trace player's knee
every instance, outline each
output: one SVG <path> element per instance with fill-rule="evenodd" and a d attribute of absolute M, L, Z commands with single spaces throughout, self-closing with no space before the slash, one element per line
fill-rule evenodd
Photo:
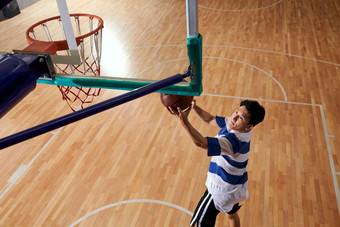
<path fill-rule="evenodd" d="M 233 220 L 237 219 L 238 215 L 239 214 L 235 213 L 233 214 L 226 214 L 229 220 Z"/>

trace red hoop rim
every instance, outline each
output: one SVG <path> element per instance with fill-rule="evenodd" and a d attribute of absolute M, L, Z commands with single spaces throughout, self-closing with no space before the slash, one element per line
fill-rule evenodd
<path fill-rule="evenodd" d="M 36 43 L 56 44 L 57 50 L 64 50 L 68 49 L 68 47 L 67 40 L 47 41 L 36 40 L 29 35 L 33 30 L 37 26 L 49 21 L 50 21 L 62 18 L 59 16 L 54 16 L 56 17 L 51 17 L 40 21 L 34 24 L 27 29 L 26 34 L 26 38 L 29 44 Z M 99 23 L 98 27 L 94 30 L 90 32 L 80 36 L 76 37 L 76 41 L 77 45 L 85 38 L 97 33 L 102 29 L 103 29 L 104 25 L 102 18 L 98 16 L 89 14 L 81 13 L 78 13 L 74 14 L 70 14 L 70 17 L 73 17 L 77 16 L 93 18 L 98 19 Z"/>

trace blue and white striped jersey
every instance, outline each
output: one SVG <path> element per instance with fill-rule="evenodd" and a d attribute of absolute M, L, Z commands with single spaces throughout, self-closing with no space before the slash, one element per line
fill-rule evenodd
<path fill-rule="evenodd" d="M 207 177 L 206 185 L 210 194 L 212 194 L 216 208 L 223 212 L 229 212 L 236 203 L 246 200 L 248 197 L 247 185 L 246 184 L 248 178 L 247 169 L 247 165 L 248 161 L 251 135 L 251 132 L 243 133 L 236 133 L 227 126 L 229 118 L 227 118 L 216 116 L 217 123 L 221 129 L 216 137 L 207 137 L 208 143 L 208 156 L 212 156 Z"/>

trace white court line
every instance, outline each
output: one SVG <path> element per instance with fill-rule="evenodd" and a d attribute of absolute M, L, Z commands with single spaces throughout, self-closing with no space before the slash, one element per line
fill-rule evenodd
<path fill-rule="evenodd" d="M 70 227 L 73 227 L 77 225 L 89 217 L 102 211 L 119 205 L 134 203 L 151 203 L 164 205 L 169 206 L 173 208 L 177 209 L 191 216 L 193 216 L 193 213 L 186 209 L 177 205 L 175 205 L 171 203 L 158 200 L 144 199 L 137 199 L 133 200 L 128 200 L 110 204 L 97 209 L 93 211 L 88 213 L 71 224 Z"/>
<path fill-rule="evenodd" d="M 256 98 L 240 96 L 223 95 L 211 94 L 205 94 L 203 93 L 200 95 L 205 96 L 212 96 L 226 98 L 244 99 L 256 100 L 257 101 L 271 102 L 287 104 L 305 105 L 306 106 L 322 106 L 319 104 L 315 104 L 299 102 L 287 101 L 273 100 L 260 98 Z"/>
<path fill-rule="evenodd" d="M 208 96 L 216 96 L 229 98 L 248 99 L 264 101 L 269 102 L 284 103 L 301 105 L 312 106 L 319 106 L 321 111 L 322 119 L 327 146 L 331 167 L 334 185 L 338 204 L 338 210 L 340 213 L 339 192 L 338 182 L 336 176 L 336 175 L 340 173 L 335 173 L 334 162 L 332 155 L 331 148 L 329 142 L 329 137 L 333 137 L 328 134 L 325 118 L 322 105 L 318 104 L 314 104 L 297 102 L 293 102 L 274 100 L 261 99 L 241 97 L 220 95 L 208 94 L 201 94 Z M 63 128 L 60 128 L 52 137 L 32 160 L 28 165 L 22 165 L 13 175 L 9 180 L 11 184 L 0 196 L 0 200 L 7 193 L 14 184 L 27 169 L 37 158 L 60 131 Z M 219 47 L 236 48 L 250 50 L 265 52 L 301 58 L 329 64 L 337 66 L 340 66 L 339 64 L 329 62 L 321 60 L 306 57 L 284 53 L 265 50 L 256 49 L 252 48 L 236 47 L 230 46 L 216 46 L 214 47 Z M 151 202 L 170 206 L 183 211 L 188 214 L 192 215 L 193 214 L 189 211 L 176 205 L 170 203 L 154 200 L 131 200 L 127 203 L 140 202 Z M 158 47 L 175 46 L 185 46 L 183 45 L 160 45 L 156 46 L 133 47 L 136 48 Z M 153 67 L 164 64 L 164 63 L 160 63 L 146 69 L 138 74 L 138 75 L 148 70 Z M 108 205 L 107 206 L 100 208 L 92 212 L 100 212 L 101 210 L 109 208 Z M 110 206 L 123 204 L 127 201 L 121 201 Z M 204 45 L 213 47 L 215 45 Z M 175 61 L 175 60 L 171 60 L 165 63 Z M 88 216 L 94 215 L 89 213 Z M 78 220 L 80 223 L 81 221 L 79 218 Z M 213 56 L 208 58 L 214 58 Z M 85 215 L 83 218 L 86 219 Z M 183 59 L 176 59 L 181 60 Z"/>
<path fill-rule="evenodd" d="M 23 164 L 20 166 L 8 180 L 7 182 L 11 184 L 6 188 L 6 189 L 0 196 L 0 200 L 2 199 L 13 186 L 20 178 L 33 163 L 47 147 L 53 140 L 58 134 L 61 130 L 63 128 L 59 128 L 56 132 L 51 132 L 53 135 L 49 140 L 41 149 L 35 156 L 27 165 Z"/>
<path fill-rule="evenodd" d="M 260 99 L 245 97 L 228 96 L 224 95 L 206 94 L 201 94 L 204 96 L 215 96 L 229 98 L 246 99 L 255 100 L 259 100 L 267 102 L 271 102 L 282 103 L 292 104 L 310 106 L 315 106 L 320 108 L 322 123 L 324 131 L 324 135 L 328 154 L 332 177 L 334 185 L 335 192 L 337 200 L 338 209 L 339 215 L 340 213 L 340 191 L 338 182 L 336 174 L 337 175 L 338 174 L 335 169 L 334 161 L 332 153 L 331 145 L 330 144 L 329 137 L 330 137 L 328 133 L 326 119 L 324 113 L 323 106 L 320 104 L 312 104 L 308 103 L 294 102 L 280 101 L 272 100 Z"/>
<path fill-rule="evenodd" d="M 14 184 L 24 173 L 28 168 L 28 165 L 26 165 L 22 164 L 14 173 L 8 180 L 7 182 L 10 183 Z"/>
<path fill-rule="evenodd" d="M 334 185 L 336 194 L 337 201 L 338 207 L 338 211 L 340 215 L 340 192 L 336 174 L 334 162 L 329 138 L 328 133 L 326 121 L 324 113 L 323 107 L 321 104 L 320 108 L 321 116 L 322 116 L 322 120 L 324 131 L 325 138 L 326 142 L 329 159 L 332 175 Z"/>
<path fill-rule="evenodd" d="M 61 128 L 59 128 L 56 132 L 52 132 L 50 133 L 54 135 L 50 138 L 50 139 L 43 147 L 30 162 L 28 165 L 29 168 L 33 163 L 40 155 L 47 147 L 52 141 L 59 133 L 63 128 L 62 126 Z"/>
<path fill-rule="evenodd" d="M 51 131 L 50 133 L 54 135 L 49 139 L 49 140 L 35 156 L 27 165 L 23 164 L 15 171 L 13 175 L 9 178 L 7 182 L 10 183 L 11 183 L 6 189 L 0 196 L 0 200 L 3 198 L 12 187 L 26 171 L 34 162 L 41 154 L 53 140 L 59 133 L 64 127 L 60 127 L 57 131 Z M 80 106 L 76 106 L 76 111 L 80 109 Z M 88 97 L 84 100 L 86 101 Z"/>
<path fill-rule="evenodd" d="M 20 178 L 26 171 L 34 162 L 41 154 L 53 140 L 59 133 L 63 128 L 64 127 L 60 127 L 57 131 L 51 131 L 50 133 L 54 135 L 49 139 L 49 140 L 41 149 L 35 156 L 27 165 L 23 164 L 19 167 L 7 181 L 10 184 L 0 196 L 0 200 L 2 199 L 13 186 Z M 80 109 L 80 106 L 76 106 L 76 111 Z M 88 97 L 84 100 L 86 101 Z"/>
<path fill-rule="evenodd" d="M 290 57 L 294 57 L 318 62 L 332 65 L 336 66 L 340 66 L 340 64 L 314 58 L 297 55 L 288 53 L 274 51 L 261 49 L 244 47 L 233 46 L 215 45 L 205 45 L 204 43 L 203 47 L 216 47 L 227 48 L 238 49 L 255 51 L 269 53 L 287 56 Z M 133 49 L 151 48 L 156 47 L 183 47 L 187 45 L 184 45 L 179 44 L 177 45 L 157 45 L 137 46 L 131 48 Z"/>
<path fill-rule="evenodd" d="M 264 52 L 269 53 L 282 55 L 290 57 L 295 57 L 319 62 L 333 65 L 338 66 L 340 66 L 340 64 L 330 62 L 313 58 L 303 56 L 292 54 L 281 52 L 279 52 L 267 50 L 252 48 L 242 47 L 232 46 L 214 45 L 205 45 L 203 46 L 212 47 L 216 47 L 231 48 L 238 49 L 249 50 L 253 51 Z"/>
<path fill-rule="evenodd" d="M 270 74 L 264 70 L 254 65 L 250 64 L 249 63 L 233 59 L 226 58 L 222 57 L 204 56 L 201 58 L 206 59 L 221 59 L 229 61 L 231 61 L 246 65 L 256 69 L 262 72 L 266 75 L 268 76 L 279 86 L 284 97 L 285 102 L 286 101 L 288 100 L 287 95 L 283 87 L 279 81 L 274 77 Z M 186 58 L 177 58 L 179 59 L 174 59 L 158 63 L 149 67 L 134 75 L 133 77 L 138 77 L 143 73 L 149 70 L 158 66 L 172 62 L 184 60 L 189 60 Z"/>
<path fill-rule="evenodd" d="M 283 1 L 281 0 L 280 0 L 276 2 L 271 5 L 266 6 L 258 8 L 246 9 L 242 9 L 228 10 L 212 8 L 200 5 L 199 3 L 198 6 L 198 7 L 206 9 L 215 11 L 228 12 L 237 12 L 254 11 L 261 10 L 276 6 L 277 5 Z"/>
<path fill-rule="evenodd" d="M 316 104 L 297 102 L 283 101 L 264 99 L 254 98 L 234 96 L 221 95 L 211 94 L 202 94 L 202 96 L 211 96 L 227 98 L 245 99 L 258 100 L 258 101 L 271 102 L 287 104 L 301 105 L 306 106 L 312 106 L 319 107 L 320 109 L 323 127 L 324 129 L 324 134 L 326 142 L 327 150 L 329 156 L 329 160 L 331 167 L 332 176 L 334 184 L 336 195 L 338 206 L 338 210 L 340 213 L 340 202 L 339 204 L 340 199 L 338 183 L 336 176 L 340 174 L 340 173 L 335 172 L 334 163 L 331 150 L 330 143 L 328 137 L 328 131 L 326 126 L 326 122 L 322 105 Z M 74 227 L 89 217 L 109 208 L 120 205 L 124 204 L 133 203 L 142 203 L 140 202 L 149 203 L 153 203 L 165 205 L 173 207 L 182 211 L 192 216 L 193 213 L 179 206 L 170 203 L 157 200 L 141 199 L 137 199 L 135 200 L 131 200 L 123 201 L 107 205 L 88 213 L 71 224 L 70 227 Z"/>
<path fill-rule="evenodd" d="M 233 59 L 226 58 L 222 57 L 205 57 L 207 56 L 201 58 L 208 59 L 221 59 L 235 62 L 247 65 L 256 69 L 262 72 L 271 78 L 280 88 L 284 96 L 284 100 L 287 101 L 288 101 L 287 95 L 283 87 L 277 79 L 273 77 L 273 76 L 262 69 L 254 65 L 241 61 Z"/>

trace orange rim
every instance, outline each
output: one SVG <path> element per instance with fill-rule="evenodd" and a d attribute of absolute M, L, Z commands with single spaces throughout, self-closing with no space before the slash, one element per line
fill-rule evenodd
<path fill-rule="evenodd" d="M 30 33 L 33 33 L 34 28 L 40 25 L 49 21 L 56 20 L 60 19 L 62 17 L 58 16 L 48 18 L 38 22 L 29 27 L 26 32 L 26 38 L 29 44 L 40 42 L 41 43 L 55 43 L 57 47 L 58 50 L 64 50 L 68 49 L 68 47 L 67 40 L 47 41 L 36 40 L 30 36 Z M 86 14 L 80 13 L 76 13 L 78 14 L 70 14 L 70 17 L 75 17 L 77 16 L 86 17 L 98 19 L 99 23 L 98 27 L 94 30 L 83 35 L 79 36 L 76 37 L 76 41 L 77 45 L 85 38 L 97 33 L 104 27 L 103 22 L 103 20 L 99 17 L 95 15 Z"/>

